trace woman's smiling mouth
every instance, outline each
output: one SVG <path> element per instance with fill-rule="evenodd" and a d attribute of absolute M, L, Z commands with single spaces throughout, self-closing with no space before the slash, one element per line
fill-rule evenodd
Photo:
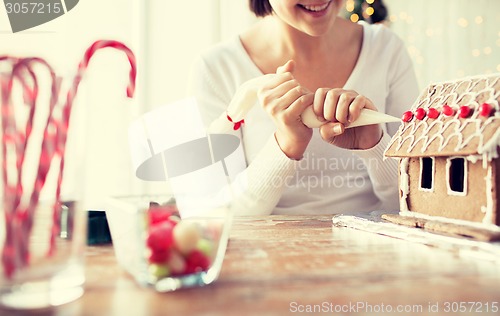
<path fill-rule="evenodd" d="M 314 4 L 308 5 L 302 4 L 298 4 L 299 7 L 306 11 L 313 12 L 318 12 L 318 13 L 326 10 L 329 5 L 331 1 L 327 1 L 326 3 L 320 4 Z"/>

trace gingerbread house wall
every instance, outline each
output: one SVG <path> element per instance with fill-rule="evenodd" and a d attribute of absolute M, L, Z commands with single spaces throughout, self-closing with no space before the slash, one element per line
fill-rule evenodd
<path fill-rule="evenodd" d="M 492 183 L 493 187 L 491 189 L 491 193 L 494 212 L 494 221 L 496 225 L 500 226 L 500 158 L 496 158 L 492 164 L 492 174 L 493 178 Z"/>
<path fill-rule="evenodd" d="M 399 162 L 406 164 L 405 168 L 400 168 L 400 186 L 407 186 L 407 193 L 402 190 L 401 203 L 401 209 L 432 216 L 436 216 L 476 222 L 500 225 L 499 206 L 497 201 L 499 200 L 498 191 L 499 180 L 498 171 L 500 167 L 499 159 L 483 164 L 482 159 L 475 162 L 466 160 L 467 164 L 467 170 L 466 174 L 467 188 L 465 195 L 455 195 L 449 194 L 447 173 L 446 173 L 448 157 L 435 157 L 434 179 L 433 189 L 428 191 L 420 189 L 420 158 L 404 158 Z"/>

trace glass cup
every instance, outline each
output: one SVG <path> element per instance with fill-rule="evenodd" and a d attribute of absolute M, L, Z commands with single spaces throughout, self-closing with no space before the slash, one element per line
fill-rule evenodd
<path fill-rule="evenodd" d="M 0 245 L 2 249 L 2 264 L 0 270 L 0 305 L 4 308 L 20 310 L 39 309 L 65 304 L 80 297 L 84 291 L 83 287 L 85 279 L 84 270 L 84 247 L 86 243 L 86 230 L 87 212 L 78 210 L 77 203 L 72 202 L 61 206 L 54 213 L 54 206 L 47 204 L 42 204 L 36 208 L 33 214 L 31 227 L 29 227 L 29 217 L 10 217 L 11 211 L 4 208 L 0 209 Z"/>
<path fill-rule="evenodd" d="M 84 254 L 87 232 L 87 212 L 82 204 L 84 193 L 85 176 L 75 178 L 79 191 L 70 197 L 76 201 L 56 204 L 56 194 L 59 184 L 60 155 L 57 155 L 56 144 L 51 136 L 55 134 L 55 124 L 46 129 L 49 115 L 49 107 L 48 100 L 53 98 L 56 90 L 51 89 L 50 77 L 45 78 L 42 74 L 36 76 L 40 88 L 38 101 L 34 103 L 30 98 L 30 88 L 24 88 L 17 80 L 9 92 L 5 88 L 10 76 L 0 73 L 0 104 L 4 111 L 8 108 L 8 117 L 2 119 L 2 149 L 0 158 L 3 176 L 0 182 L 0 314 L 2 309 L 25 310 L 45 309 L 70 302 L 83 295 L 85 278 L 84 265 Z M 61 84 L 61 95 L 67 90 L 66 86 L 71 84 L 70 80 L 64 81 L 62 77 L 57 77 L 56 82 Z M 31 120 L 27 119 L 27 104 L 35 108 Z M 56 95 L 55 106 L 60 106 L 64 99 Z M 23 134 L 24 130 L 32 130 L 31 134 Z M 47 141 L 48 146 L 42 146 L 43 140 Z M 70 160 L 70 165 L 75 159 L 66 159 L 66 163 Z M 78 159 L 84 160 L 86 156 L 82 155 Z M 10 102 L 5 102 L 9 94 Z M 31 83 L 26 81 L 28 87 Z"/>
<path fill-rule="evenodd" d="M 183 211 L 179 212 L 174 199 L 169 196 L 130 196 L 109 199 L 106 211 L 107 216 L 116 256 L 119 263 L 140 285 L 153 288 L 159 292 L 167 292 L 185 288 L 197 287 L 210 284 L 218 278 L 225 254 L 233 214 L 228 206 L 217 207 L 217 209 L 207 209 L 197 213 L 183 216 Z"/>

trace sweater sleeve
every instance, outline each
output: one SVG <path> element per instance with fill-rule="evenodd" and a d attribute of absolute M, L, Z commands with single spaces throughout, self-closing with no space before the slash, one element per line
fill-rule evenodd
<path fill-rule="evenodd" d="M 242 157 L 236 167 L 231 169 L 232 186 L 231 184 L 232 206 L 236 215 L 267 215 L 271 214 L 281 197 L 286 184 L 286 180 L 293 175 L 296 169 L 297 162 L 288 158 L 281 150 L 274 137 L 269 138 L 259 153 L 248 165 L 243 154 L 238 156 Z M 238 71 L 227 65 L 221 65 L 201 58 L 192 65 L 188 94 L 196 98 L 205 125 L 209 126 L 211 122 L 225 112 L 237 87 L 244 82 L 246 78 L 238 78 Z M 241 130 L 230 132 L 242 140 L 242 135 Z"/>
<path fill-rule="evenodd" d="M 257 156 L 248 167 L 239 174 L 233 184 L 235 195 L 233 208 L 237 215 L 270 215 L 281 198 L 287 182 L 294 174 L 297 166 L 297 161 L 289 159 L 280 149 L 274 137 L 271 137 L 264 146 Z"/>

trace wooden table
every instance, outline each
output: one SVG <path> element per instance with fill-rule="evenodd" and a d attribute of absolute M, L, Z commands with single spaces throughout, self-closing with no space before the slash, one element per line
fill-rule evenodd
<path fill-rule="evenodd" d="M 235 220 L 221 274 L 218 280 L 210 286 L 168 293 L 157 293 L 149 289 L 141 288 L 118 266 L 111 246 L 88 247 L 86 293 L 77 301 L 46 313 L 57 315 L 266 315 L 307 314 L 315 309 L 319 314 L 340 315 L 459 315 L 453 312 L 465 307 L 467 311 L 460 315 L 500 315 L 500 266 L 491 262 L 458 257 L 454 254 L 445 250 L 352 229 L 332 227 L 331 216 L 271 216 L 242 218 Z"/>

